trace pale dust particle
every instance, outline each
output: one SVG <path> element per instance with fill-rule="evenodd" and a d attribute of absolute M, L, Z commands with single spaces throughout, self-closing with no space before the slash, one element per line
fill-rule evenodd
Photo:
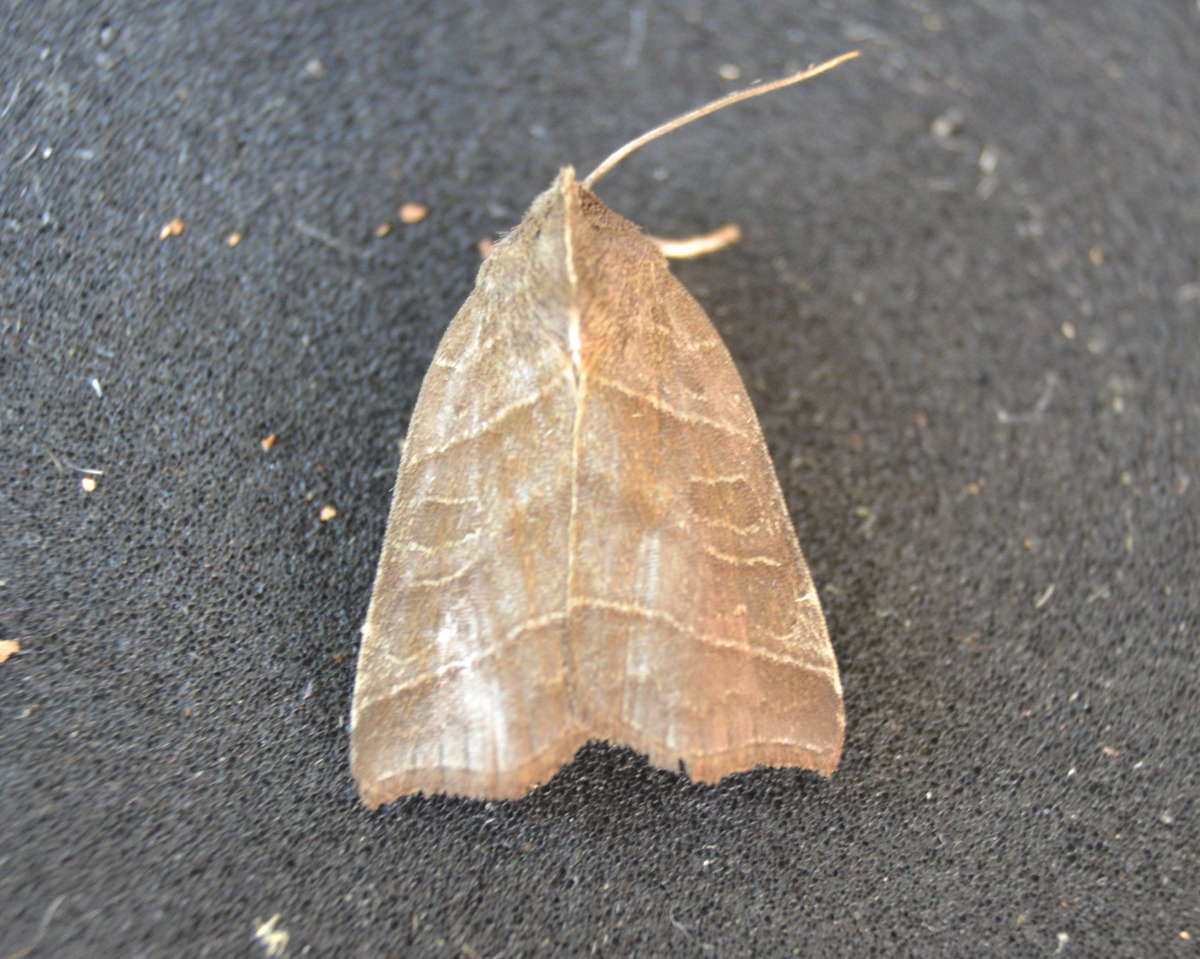
<path fill-rule="evenodd" d="M 255 937 L 264 948 L 266 957 L 282 956 L 287 947 L 290 938 L 288 932 L 284 929 L 275 927 L 282 914 L 275 914 L 268 921 L 257 926 L 254 932 Z"/>
<path fill-rule="evenodd" d="M 986 145 L 981 151 L 977 161 L 979 170 L 985 175 L 994 173 L 998 164 L 998 152 L 994 146 Z"/>
<path fill-rule="evenodd" d="M 402 205 L 399 210 L 399 217 L 402 223 L 409 225 L 420 222 L 425 219 L 428 214 L 428 207 L 424 204 L 413 202 L 407 202 Z"/>

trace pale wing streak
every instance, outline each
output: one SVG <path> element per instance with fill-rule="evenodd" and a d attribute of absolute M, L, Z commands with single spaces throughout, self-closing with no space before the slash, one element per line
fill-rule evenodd
<path fill-rule="evenodd" d="M 465 657 L 444 663 L 433 670 L 418 677 L 397 683 L 364 703 L 360 710 L 377 701 L 424 686 L 435 684 L 444 676 L 474 667 L 478 662 L 501 653 L 524 633 L 542 628 L 566 620 L 566 613 L 554 612 L 531 618 L 509 629 L 502 639 L 490 646 Z M 409 657 L 403 661 L 388 653 L 387 657 L 396 672 L 407 672 L 409 665 L 418 657 Z M 560 686 L 565 678 L 560 670 L 558 676 L 541 682 L 546 686 Z"/>
<path fill-rule="evenodd" d="M 462 578 L 479 565 L 482 557 L 478 553 L 458 569 L 451 573 L 441 577 L 414 580 L 410 582 L 402 584 L 400 588 L 406 591 L 421 589 L 436 589 Z"/>
<path fill-rule="evenodd" d="M 714 485 L 744 483 L 750 483 L 744 474 L 727 474 L 710 477 L 698 476 L 689 477 L 689 482 L 698 484 L 709 485 Z"/>
<path fill-rule="evenodd" d="M 742 557 L 722 552 L 706 543 L 703 550 L 709 555 L 720 561 L 733 565 L 744 566 L 764 565 L 765 566 L 778 567 L 782 565 L 780 561 L 767 556 L 758 556 Z"/>
<path fill-rule="evenodd" d="M 464 544 L 469 540 L 477 538 L 479 534 L 479 530 L 471 530 L 458 539 L 441 543 L 437 546 L 428 546 L 415 540 L 404 540 L 399 544 L 404 548 L 414 550 L 428 556 L 447 551 Z"/>
<path fill-rule="evenodd" d="M 451 506 L 478 505 L 478 499 L 473 497 L 442 497 L 429 495 L 420 498 L 419 502 L 445 506 Z"/>
<path fill-rule="evenodd" d="M 593 373 L 589 375 L 589 380 L 620 393 L 630 398 L 638 400 L 667 415 L 682 422 L 707 426 L 740 438 L 749 442 L 755 442 L 757 438 L 742 430 L 719 420 L 701 414 L 682 411 L 654 396 L 628 387 L 615 380 Z"/>
<path fill-rule="evenodd" d="M 688 353 L 711 350 L 715 348 L 719 345 L 719 341 L 715 339 L 707 338 L 684 342 L 685 343 L 679 344 L 683 351 Z"/>
<path fill-rule="evenodd" d="M 534 405 L 544 397 L 544 390 L 539 390 L 535 393 L 506 405 L 489 418 L 478 423 L 468 430 L 452 438 L 439 446 L 429 449 L 413 457 L 405 466 L 415 466 L 445 453 L 455 447 L 471 441 L 494 429 L 511 416 Z"/>
<path fill-rule="evenodd" d="M 707 646 L 720 649 L 734 649 L 738 652 L 801 669 L 828 671 L 828 667 L 821 663 L 810 663 L 777 653 L 765 648 L 747 645 L 710 634 L 701 633 L 667 613 L 627 603 L 594 597 L 573 597 L 569 602 L 569 608 L 594 608 L 663 623 L 678 632 L 691 637 Z M 795 635 L 775 638 L 784 642 L 790 642 Z"/>
<path fill-rule="evenodd" d="M 489 337 L 481 341 L 476 335 L 457 355 L 457 361 L 451 361 L 436 353 L 433 360 L 432 365 L 456 372 L 464 368 L 477 353 L 489 351 L 495 345 L 495 337 Z"/>
<path fill-rule="evenodd" d="M 757 520 L 751 524 L 741 525 L 721 517 L 700 515 L 697 511 L 691 510 L 693 517 L 703 523 L 725 529 L 739 536 L 746 536 L 756 532 L 762 527 L 762 520 Z"/>
<path fill-rule="evenodd" d="M 467 365 L 467 361 L 471 360 L 477 353 L 488 353 L 495 345 L 496 339 L 494 335 L 483 339 L 478 334 L 482 331 L 477 329 L 475 337 L 466 344 L 457 356 L 456 365 L 460 369 Z"/>

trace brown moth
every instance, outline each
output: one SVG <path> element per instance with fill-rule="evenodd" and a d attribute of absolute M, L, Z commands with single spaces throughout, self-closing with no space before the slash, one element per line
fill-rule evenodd
<path fill-rule="evenodd" d="M 723 342 L 700 306 L 668 270 L 661 245 L 603 204 L 589 187 L 613 165 L 646 141 L 715 109 L 828 70 L 854 53 L 780 81 L 746 90 L 686 115 L 628 144 L 580 184 L 569 166 L 482 263 L 474 289 L 446 331 L 422 386 L 410 424 L 361 645 L 352 711 L 351 766 L 362 799 L 371 808 L 416 791 L 492 798 L 518 798 L 549 778 L 590 739 L 625 744 L 707 783 L 758 765 L 799 765 L 829 776 L 839 763 L 845 729 L 840 679 L 817 594 L 796 537 L 754 410 Z"/>

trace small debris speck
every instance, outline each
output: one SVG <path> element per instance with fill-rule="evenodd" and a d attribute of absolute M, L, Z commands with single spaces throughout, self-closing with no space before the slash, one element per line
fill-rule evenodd
<path fill-rule="evenodd" d="M 0 663 L 4 663 L 12 656 L 20 651 L 20 643 L 15 640 L 0 640 Z"/>
<path fill-rule="evenodd" d="M 255 937 L 263 947 L 267 957 L 282 956 L 289 942 L 289 933 L 284 929 L 276 927 L 281 917 L 281 914 L 275 914 L 266 922 L 258 925 L 254 932 Z"/>
<path fill-rule="evenodd" d="M 931 124 L 931 131 L 936 138 L 943 139 L 948 139 L 956 134 L 963 121 L 963 116 L 960 111 L 951 108 L 934 119 Z"/>
<path fill-rule="evenodd" d="M 399 217 L 402 223 L 409 225 L 421 222 L 428 216 L 428 207 L 424 204 L 413 202 L 406 202 L 399 209 Z"/>
<path fill-rule="evenodd" d="M 339 514 L 336 508 L 330 505 L 326 505 L 321 508 L 319 518 L 322 523 L 327 522 L 335 518 Z"/>
<path fill-rule="evenodd" d="M 90 476 L 85 476 L 81 478 L 80 484 L 82 489 L 85 493 L 90 493 L 95 491 L 97 487 L 97 483 L 94 477 Z"/>
<path fill-rule="evenodd" d="M 1099 266 L 1103 264 L 1104 260 L 1103 250 L 1100 247 L 1094 246 L 1088 251 L 1088 256 L 1091 263 L 1095 266 Z"/>
<path fill-rule="evenodd" d="M 164 224 L 160 231 L 160 239 L 166 239 L 178 236 L 183 233 L 185 226 L 184 221 L 177 217 Z"/>
<path fill-rule="evenodd" d="M 376 238 L 382 238 L 388 235 L 391 231 L 391 224 L 387 222 L 383 222 L 375 227 L 374 234 Z"/>
<path fill-rule="evenodd" d="M 240 233 L 235 231 L 230 233 L 226 238 L 226 242 L 229 247 L 235 247 L 241 242 L 242 236 Z"/>
<path fill-rule="evenodd" d="M 1064 337 L 1069 340 L 1073 340 L 1076 336 L 1076 327 L 1069 321 L 1062 322 L 1061 332 Z"/>
<path fill-rule="evenodd" d="M 1051 583 L 1039 596 L 1034 603 L 1035 609 L 1039 609 L 1043 608 L 1052 596 L 1055 590 L 1055 584 Z"/>
<path fill-rule="evenodd" d="M 998 164 L 998 152 L 994 146 L 988 145 L 982 149 L 978 158 L 978 165 L 980 172 L 986 175 L 994 173 Z"/>
<path fill-rule="evenodd" d="M 720 66 L 717 73 L 724 79 L 729 80 L 738 80 L 741 76 L 741 69 L 735 64 L 727 63 Z"/>
<path fill-rule="evenodd" d="M 276 441 L 277 437 L 276 433 L 272 433 L 260 440 L 260 445 L 263 451 L 266 452 L 270 451 Z"/>
<path fill-rule="evenodd" d="M 308 60 L 304 67 L 304 74 L 309 77 L 315 79 L 323 77 L 326 71 L 320 59 L 315 57 Z"/>

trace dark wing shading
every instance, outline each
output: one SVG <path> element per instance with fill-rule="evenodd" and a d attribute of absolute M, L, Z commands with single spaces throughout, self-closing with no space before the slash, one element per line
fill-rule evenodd
<path fill-rule="evenodd" d="M 756 416 L 731 358 L 705 313 L 667 269 L 658 249 L 581 187 L 571 224 L 582 325 L 582 406 L 575 439 L 577 449 L 569 583 L 570 655 L 585 720 L 595 735 L 631 745 L 668 769 L 683 760 L 693 777 L 710 782 L 759 764 L 804 766 L 829 775 L 840 761 L 844 724 L 839 675 L 816 592 L 798 545 Z"/>

